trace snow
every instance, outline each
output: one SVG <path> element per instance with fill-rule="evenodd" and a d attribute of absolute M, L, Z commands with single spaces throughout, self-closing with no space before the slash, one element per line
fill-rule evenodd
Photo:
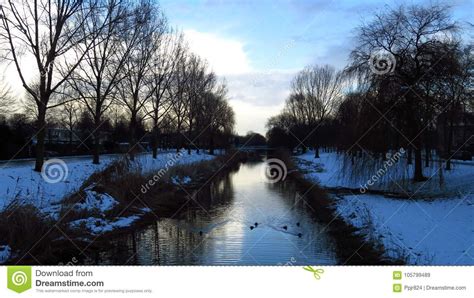
<path fill-rule="evenodd" d="M 107 211 L 111 210 L 114 207 L 119 204 L 113 197 L 106 193 L 99 193 L 90 189 L 93 187 L 89 187 L 89 188 L 85 190 L 85 199 L 83 203 L 78 203 L 73 206 L 77 210 L 85 210 L 92 211 L 96 210 L 103 214 Z"/>
<path fill-rule="evenodd" d="M 6 245 L 0 245 L 0 264 L 2 264 L 4 263 L 10 258 L 11 254 L 11 250 L 10 246 Z"/>
<path fill-rule="evenodd" d="M 186 185 L 192 182 L 192 179 L 188 176 L 181 177 L 175 176 L 171 178 L 173 184 L 178 185 Z"/>
<path fill-rule="evenodd" d="M 32 204 L 46 212 L 54 212 L 50 209 L 59 208 L 58 206 L 52 207 L 62 200 L 67 195 L 79 190 L 84 181 L 92 174 L 97 171 L 101 171 L 122 155 L 108 155 L 101 157 L 101 165 L 92 165 L 90 158 L 64 158 L 63 160 L 67 167 L 67 175 L 55 183 L 48 183 L 41 174 L 33 171 L 34 161 L 12 162 L 0 165 L 0 210 L 4 209 L 10 203 L 15 199 L 19 200 L 21 204 Z M 153 159 L 151 153 L 137 155 L 135 161 L 131 163 L 131 170 L 137 170 L 144 174 L 149 174 L 161 170 L 166 170 L 176 165 L 184 165 L 211 159 L 215 157 L 202 152 L 198 154 L 193 150 L 190 156 L 184 149 L 179 152 L 159 152 L 157 159 Z"/>
<path fill-rule="evenodd" d="M 127 217 L 119 217 L 114 220 L 109 220 L 101 218 L 91 217 L 76 220 L 69 223 L 71 228 L 81 228 L 81 227 L 85 228 L 93 235 L 97 235 L 112 231 L 115 229 L 120 228 L 128 227 L 141 217 L 137 215 L 132 215 Z"/>
<path fill-rule="evenodd" d="M 450 265 L 474 265 L 474 249 L 472 249 L 474 242 L 473 207 L 474 195 L 460 196 L 455 198 L 432 201 L 391 199 L 378 195 L 351 195 L 343 197 L 337 201 L 336 207 L 339 215 L 356 227 L 361 228 L 361 232 L 367 237 L 377 241 L 381 241 L 386 249 L 387 256 L 397 257 L 403 254 L 407 256 L 409 264 Z"/>
<path fill-rule="evenodd" d="M 136 160 L 132 167 L 139 171 L 143 174 L 151 174 L 157 171 L 162 169 L 166 170 L 174 166 L 190 164 L 213 159 L 216 156 L 206 154 L 201 151 L 199 155 L 194 149 L 190 155 L 184 149 L 177 152 L 173 152 L 158 154 L 157 160 L 152 158 L 150 154 L 137 156 Z"/>
<path fill-rule="evenodd" d="M 474 265 L 474 227 L 473 223 L 474 179 L 474 163 L 453 161 L 452 171 L 439 170 L 439 165 L 424 169 L 425 176 L 431 177 L 429 181 L 414 183 L 410 180 L 413 170 L 411 166 L 406 166 L 406 160 L 402 158 L 397 162 L 393 162 L 382 175 L 376 175 L 377 171 L 384 167 L 383 163 L 369 160 L 355 160 L 354 166 L 344 157 L 335 153 L 321 153 L 319 159 L 315 159 L 312 151 L 295 158 L 296 164 L 307 179 L 316 182 L 327 188 L 347 188 L 353 191 L 351 195 L 332 195 L 337 212 L 345 221 L 357 227 L 367 240 L 384 245 L 388 257 L 395 257 L 405 256 L 409 264 L 455 265 Z M 400 200 L 376 194 L 370 194 L 363 190 L 371 189 L 387 193 L 397 193 L 406 196 Z M 367 184 L 370 179 L 372 185 Z"/>
<path fill-rule="evenodd" d="M 78 190 L 82 184 L 89 176 L 95 172 L 103 169 L 113 161 L 116 157 L 109 156 L 102 158 L 101 165 L 93 165 L 89 159 L 71 161 L 65 160 L 68 170 L 68 175 L 60 181 L 56 183 L 47 183 L 40 173 L 33 171 L 33 162 L 19 165 L 13 163 L 0 166 L 0 210 L 4 209 L 13 199 L 19 199 L 21 203 L 28 204 L 33 204 L 39 208 L 43 208 L 61 200 L 65 196 Z"/>

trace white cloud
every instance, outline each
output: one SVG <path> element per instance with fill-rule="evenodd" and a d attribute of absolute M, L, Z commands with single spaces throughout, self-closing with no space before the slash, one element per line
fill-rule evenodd
<path fill-rule="evenodd" d="M 283 107 L 285 100 L 289 94 L 290 82 L 296 71 L 269 71 L 267 72 L 254 72 L 236 75 L 230 75 L 226 77 L 229 93 L 230 102 L 236 114 L 236 131 L 240 134 L 244 134 L 251 130 L 265 135 L 266 130 L 265 125 L 269 117 L 273 116 L 279 113 Z"/>
<path fill-rule="evenodd" d="M 234 110 L 236 117 L 236 132 L 241 135 L 245 134 L 249 131 L 253 131 L 265 135 L 266 130 L 265 125 L 269 117 L 276 115 L 280 112 L 283 107 L 282 103 L 276 105 L 261 106 L 257 108 L 256 106 L 250 103 L 239 100 L 231 99 L 230 104 Z"/>
<path fill-rule="evenodd" d="M 211 67 L 218 75 L 237 74 L 245 73 L 251 71 L 251 67 L 247 56 L 244 50 L 244 44 L 237 40 L 221 37 L 211 33 L 200 32 L 192 29 L 183 31 L 192 51 L 204 58 L 208 61 Z"/>
<path fill-rule="evenodd" d="M 243 74 L 231 75 L 226 76 L 227 83 L 229 90 L 229 94 L 231 98 L 258 106 L 276 105 L 284 101 L 289 94 L 290 83 L 292 78 L 296 72 L 290 71 L 269 71 L 267 72 L 251 72 Z"/>

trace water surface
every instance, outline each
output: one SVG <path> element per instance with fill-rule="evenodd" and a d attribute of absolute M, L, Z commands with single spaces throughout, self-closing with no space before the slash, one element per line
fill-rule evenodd
<path fill-rule="evenodd" d="M 273 184 L 268 182 L 262 173 L 263 161 L 241 164 L 238 170 L 217 178 L 197 192 L 198 203 L 188 204 L 173 218 L 158 219 L 149 225 L 113 240 L 112 249 L 99 253 L 93 263 L 100 264 L 207 265 L 270 265 L 333 264 L 337 263 L 333 240 L 326 232 L 325 225 L 316 221 L 314 212 L 302 199 L 293 182 L 289 180 Z"/>

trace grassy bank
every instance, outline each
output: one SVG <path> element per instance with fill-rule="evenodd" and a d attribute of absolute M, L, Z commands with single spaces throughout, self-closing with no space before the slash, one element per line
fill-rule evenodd
<path fill-rule="evenodd" d="M 369 241 L 359 232 L 359 229 L 349 224 L 339 217 L 333 203 L 333 201 L 325 190 L 318 185 L 304 178 L 295 165 L 289 152 L 282 150 L 275 152 L 275 156 L 283 161 L 286 165 L 288 169 L 288 176 L 295 181 L 303 194 L 307 203 L 312 207 L 315 212 L 315 218 L 327 226 L 327 231 L 336 241 L 336 249 L 339 260 L 342 264 L 351 265 L 386 265 L 405 264 L 404 260 L 400 259 L 398 260 L 388 259 L 384 257 L 385 249 L 380 243 Z"/>

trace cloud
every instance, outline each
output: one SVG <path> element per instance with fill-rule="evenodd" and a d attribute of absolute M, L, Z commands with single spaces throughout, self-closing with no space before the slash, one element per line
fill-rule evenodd
<path fill-rule="evenodd" d="M 254 72 L 243 74 L 226 76 L 229 93 L 230 103 L 234 110 L 236 115 L 236 131 L 240 134 L 244 134 L 251 130 L 265 135 L 265 125 L 269 117 L 276 115 L 280 112 L 289 93 L 290 84 L 295 72 L 291 71 L 269 71 L 267 72 Z"/>
<path fill-rule="evenodd" d="M 229 90 L 229 94 L 230 98 L 251 104 L 257 107 L 261 106 L 265 106 L 278 104 L 285 100 L 289 93 L 290 82 L 296 72 L 297 71 L 269 71 L 267 72 L 251 72 L 243 74 L 233 75 L 227 75 L 226 79 Z"/>
<path fill-rule="evenodd" d="M 244 50 L 244 44 L 237 40 L 221 37 L 211 33 L 200 32 L 192 29 L 184 30 L 185 37 L 192 51 L 204 58 L 208 61 L 211 67 L 218 75 L 239 74 L 250 72 L 251 68 L 248 57 Z"/>
<path fill-rule="evenodd" d="M 236 132 L 241 135 L 245 134 L 249 131 L 253 131 L 265 135 L 266 130 L 265 125 L 269 117 L 276 115 L 280 112 L 283 107 L 283 104 L 275 105 L 264 106 L 256 108 L 256 106 L 250 103 L 238 100 L 233 99 L 229 101 L 232 108 L 233 108 L 236 115 L 236 124 L 237 122 Z"/>

